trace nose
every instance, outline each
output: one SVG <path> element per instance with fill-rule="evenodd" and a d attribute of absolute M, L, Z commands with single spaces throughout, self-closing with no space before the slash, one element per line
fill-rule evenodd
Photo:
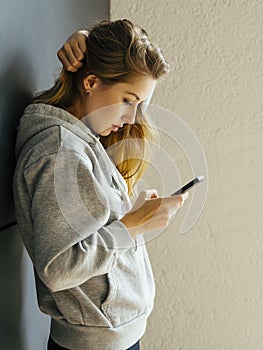
<path fill-rule="evenodd" d="M 128 111 L 126 111 L 125 116 L 124 114 L 122 119 L 125 120 L 123 121 L 129 124 L 134 124 L 136 116 L 137 108 L 137 106 L 135 105 L 131 106 L 130 106 Z"/>

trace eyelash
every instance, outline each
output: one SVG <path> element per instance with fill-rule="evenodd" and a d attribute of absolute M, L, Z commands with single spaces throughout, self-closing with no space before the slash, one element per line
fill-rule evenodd
<path fill-rule="evenodd" d="M 124 103 L 130 105 L 128 106 L 132 106 L 132 102 L 128 101 L 130 100 L 124 99 Z"/>

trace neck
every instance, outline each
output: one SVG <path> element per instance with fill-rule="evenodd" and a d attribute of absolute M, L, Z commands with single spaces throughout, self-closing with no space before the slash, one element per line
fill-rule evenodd
<path fill-rule="evenodd" d="M 75 104 L 67 108 L 68 112 L 70 113 L 78 119 L 81 119 L 83 116 L 80 110 L 80 108 L 79 104 L 77 105 Z"/>

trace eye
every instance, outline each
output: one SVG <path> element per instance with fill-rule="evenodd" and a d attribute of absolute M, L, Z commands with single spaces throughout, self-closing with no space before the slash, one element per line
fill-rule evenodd
<path fill-rule="evenodd" d="M 127 99 L 122 100 L 124 101 L 124 103 L 130 106 L 132 106 L 133 102 L 132 102 Z"/>
<path fill-rule="evenodd" d="M 141 112 L 142 112 L 142 108 L 143 106 L 142 101 L 140 104 L 139 102 L 137 109 Z"/>

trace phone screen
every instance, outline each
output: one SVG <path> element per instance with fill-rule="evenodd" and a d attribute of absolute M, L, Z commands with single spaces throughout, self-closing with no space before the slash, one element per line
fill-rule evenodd
<path fill-rule="evenodd" d="M 191 188 L 195 185 L 201 182 L 205 179 L 205 176 L 203 175 L 201 175 L 197 177 L 192 180 L 186 184 L 178 190 L 172 194 L 171 195 L 171 196 L 176 195 L 177 195 L 181 194 L 185 192 Z"/>

